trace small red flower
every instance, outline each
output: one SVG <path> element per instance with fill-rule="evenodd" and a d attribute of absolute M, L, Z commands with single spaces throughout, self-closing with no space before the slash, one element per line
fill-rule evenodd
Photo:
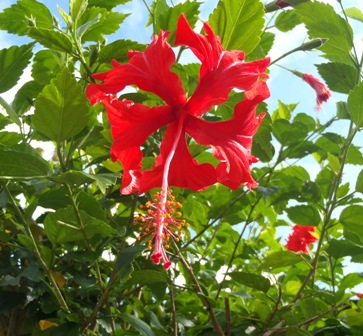
<path fill-rule="evenodd" d="M 316 108 L 319 112 L 322 109 L 321 106 L 323 102 L 327 102 L 330 97 L 331 97 L 331 93 L 327 86 L 323 83 L 317 78 L 311 74 L 303 74 L 302 76 L 303 80 L 309 84 L 316 92 L 317 94 L 317 98 L 316 100 L 317 104 Z"/>
<path fill-rule="evenodd" d="M 316 232 L 314 226 L 302 226 L 297 224 L 292 228 L 293 232 L 289 236 L 287 240 L 286 248 L 291 251 L 295 252 L 299 252 L 308 253 L 310 248 L 310 244 L 314 243 L 318 240 L 317 239 L 314 234 Z"/>

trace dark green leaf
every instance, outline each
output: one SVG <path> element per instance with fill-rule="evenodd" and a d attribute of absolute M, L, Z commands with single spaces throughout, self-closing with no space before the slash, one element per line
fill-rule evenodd
<path fill-rule="evenodd" d="M 42 28 L 51 29 L 53 26 L 53 20 L 52 15 L 48 8 L 43 4 L 35 0 L 20 0 L 9 8 L 4 9 L 4 11 L 0 13 L 0 29 L 6 30 L 10 33 L 21 35 L 26 35 L 28 28 L 29 19 L 31 18 L 38 28 Z"/>
<path fill-rule="evenodd" d="M 35 156 L 26 152 L 14 150 L 6 150 L 0 147 L 0 178 L 11 179 L 32 178 L 42 176 L 46 176 L 50 169 L 49 164 L 43 159 L 39 156 Z"/>
<path fill-rule="evenodd" d="M 349 256 L 363 255 L 363 247 L 353 243 L 353 242 L 346 240 L 342 240 L 332 239 L 329 243 L 329 245 L 326 251 L 328 254 L 335 258 L 340 258 L 344 257 Z"/>
<path fill-rule="evenodd" d="M 337 107 L 337 117 L 340 119 L 346 119 L 350 120 L 351 119 L 349 113 L 347 105 L 348 104 L 344 101 L 340 101 L 336 103 Z"/>
<path fill-rule="evenodd" d="M 289 218 L 292 221 L 296 224 L 311 226 L 315 226 L 319 224 L 321 220 L 319 213 L 315 207 L 308 205 L 297 205 L 299 206 L 295 206 L 287 208 L 286 211 Z"/>
<path fill-rule="evenodd" d="M 134 271 L 131 276 L 129 282 L 133 284 L 141 284 L 139 285 L 158 283 L 166 283 L 170 282 L 170 278 L 169 277 L 165 271 L 145 270 L 142 270 L 138 271 Z"/>
<path fill-rule="evenodd" d="M 308 132 L 307 128 L 304 123 L 298 122 L 294 122 L 290 124 L 289 120 L 282 119 L 278 119 L 273 122 L 272 126 L 272 131 L 277 140 L 284 146 L 292 145 L 292 144 L 301 142 L 306 136 Z"/>
<path fill-rule="evenodd" d="M 11 311 L 19 306 L 24 304 L 27 298 L 25 293 L 23 293 L 12 291 L 0 291 L 0 314 L 5 314 Z"/>
<path fill-rule="evenodd" d="M 88 112 L 89 104 L 82 89 L 78 84 L 67 68 L 64 68 L 52 82 L 46 86 L 38 97 L 35 106 L 35 112 L 32 121 L 36 129 L 54 141 L 59 142 L 66 140 L 79 133 L 88 123 Z"/>
<path fill-rule="evenodd" d="M 328 198 L 332 187 L 332 181 L 334 181 L 335 177 L 334 173 L 328 168 L 326 167 L 319 172 L 315 181 L 318 186 L 319 186 L 324 198 Z"/>
<path fill-rule="evenodd" d="M 291 30 L 301 23 L 301 21 L 296 11 L 292 10 L 285 10 L 280 12 L 275 21 L 275 24 L 276 28 L 283 32 L 286 32 Z"/>
<path fill-rule="evenodd" d="M 149 325 L 147 324 L 142 320 L 136 317 L 129 314 L 123 313 L 122 315 L 121 313 L 121 318 L 126 322 L 133 326 L 140 334 L 140 335 L 147 336 L 157 336 L 153 331 Z"/>
<path fill-rule="evenodd" d="M 289 251 L 278 251 L 272 253 L 266 257 L 264 259 L 261 265 L 261 268 L 271 268 L 273 269 L 281 267 L 291 266 L 297 263 L 302 260 L 300 256 L 296 254 Z"/>
<path fill-rule="evenodd" d="M 30 27 L 27 33 L 28 37 L 29 36 L 47 48 L 63 52 L 72 53 L 73 45 L 70 37 L 61 31 L 43 28 L 34 27 Z"/>
<path fill-rule="evenodd" d="M 357 20 L 361 22 L 363 22 L 363 14 L 361 10 L 360 10 L 356 7 L 346 8 L 345 11 L 346 15 L 351 18 Z"/>
<path fill-rule="evenodd" d="M 271 133 L 272 131 L 271 122 L 271 118 L 269 114 L 266 114 L 261 123 L 256 133 L 253 138 L 252 151 L 251 149 L 252 154 L 259 158 L 259 160 L 263 162 L 267 162 L 272 159 L 275 152 L 272 143 L 272 137 Z"/>
<path fill-rule="evenodd" d="M 330 90 L 341 93 L 349 93 L 355 86 L 357 75 L 355 68 L 344 63 L 340 63 L 334 62 L 336 63 L 332 63 L 318 64 L 317 67 L 319 73 L 326 83 L 330 89 Z"/>
<path fill-rule="evenodd" d="M 34 81 L 30 81 L 30 82 L 25 83 L 17 92 L 12 103 L 11 104 L 12 109 L 19 115 L 23 115 L 24 113 L 29 111 L 33 106 L 34 105 L 33 103 L 38 94 L 42 91 L 42 86 L 38 83 Z"/>
<path fill-rule="evenodd" d="M 242 272 L 230 272 L 232 273 L 228 273 L 228 274 L 232 279 L 240 284 L 256 289 L 262 291 L 266 293 L 269 290 L 270 286 L 270 281 L 266 278 L 260 275 L 252 273 Z"/>
<path fill-rule="evenodd" d="M 14 86 L 18 81 L 24 70 L 27 66 L 33 54 L 32 50 L 34 43 L 29 44 L 18 47 L 19 46 L 13 46 L 7 49 L 0 50 L 0 93 L 6 92 Z"/>
<path fill-rule="evenodd" d="M 210 16 L 208 21 L 215 33 L 221 37 L 223 47 L 227 50 L 241 50 L 248 54 L 252 52 L 260 42 L 260 37 L 262 34 L 262 30 L 264 23 L 264 14 L 265 14 L 263 5 L 260 1 L 250 0 L 220 0 L 216 8 Z"/>
<path fill-rule="evenodd" d="M 349 147 L 347 156 L 346 163 L 350 164 L 359 165 L 363 165 L 363 156 L 360 150 L 355 146 L 351 144 Z"/>
<path fill-rule="evenodd" d="M 137 256 L 143 251 L 147 248 L 146 247 L 141 245 L 136 245 L 127 248 L 118 254 L 116 262 L 116 267 L 119 273 L 122 280 L 127 280 L 133 270 L 132 263 Z"/>
<path fill-rule="evenodd" d="M 316 1 L 307 1 L 295 7 L 295 9 L 308 30 L 308 34 L 311 39 L 316 38 L 328 38 L 328 41 L 318 49 L 324 53 L 324 57 L 333 62 L 342 62 L 352 66 L 352 61 L 350 56 L 350 52 L 352 48 L 352 43 L 353 39 L 352 34 L 352 30 L 348 23 L 336 13 L 333 7 L 328 4 Z M 317 16 L 316 13 L 320 13 Z"/>
<path fill-rule="evenodd" d="M 114 59 L 121 63 L 123 63 L 129 60 L 127 54 L 129 50 L 137 50 L 141 51 L 145 49 L 145 46 L 136 42 L 129 40 L 118 40 L 108 44 L 104 47 L 101 50 L 98 57 L 98 63 L 110 63 Z"/>
<path fill-rule="evenodd" d="M 90 216 L 85 212 L 81 210 L 79 211 L 80 219 L 82 222 L 83 227 L 80 225 L 74 209 L 70 206 L 63 209 L 59 209 L 55 212 L 47 215 L 44 221 L 44 229 L 49 240 L 54 244 L 66 243 L 69 242 L 84 241 L 85 238 L 90 239 L 96 235 L 103 237 L 107 237 L 115 232 L 110 225 L 105 222 Z"/>
<path fill-rule="evenodd" d="M 356 86 L 349 94 L 347 103 L 348 105 L 349 114 L 350 114 L 352 120 L 356 125 L 358 127 L 362 126 L 363 122 L 363 82 L 362 82 Z"/>

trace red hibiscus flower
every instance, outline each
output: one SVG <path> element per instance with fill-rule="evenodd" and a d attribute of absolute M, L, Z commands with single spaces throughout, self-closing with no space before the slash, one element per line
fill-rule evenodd
<path fill-rule="evenodd" d="M 317 239 L 314 234 L 316 232 L 314 226 L 302 226 L 297 224 L 292 228 L 293 232 L 289 236 L 287 240 L 286 248 L 291 251 L 295 252 L 299 252 L 308 253 L 310 248 L 310 244 L 314 243 L 318 240 Z"/>
<path fill-rule="evenodd" d="M 121 192 L 127 194 L 136 192 L 143 193 L 155 187 L 161 187 L 161 191 L 154 196 L 153 202 L 148 202 L 135 220 L 135 224 L 143 224 L 139 238 L 150 235 L 149 247 L 154 248 L 151 258 L 158 265 L 162 259 L 165 268 L 169 268 L 171 263 L 165 250 L 171 237 L 177 240 L 183 234 L 182 227 L 186 225 L 185 221 L 178 219 L 182 214 L 177 210 L 182 206 L 173 199 L 169 186 L 174 186 L 199 191 L 218 182 L 235 189 L 246 183 L 249 188 L 255 187 L 256 183 L 251 175 L 249 166 L 255 159 L 250 153 L 252 139 L 264 115 L 255 116 L 256 106 L 270 95 L 264 79 L 268 77 L 265 72 L 269 62 L 268 58 L 252 62 L 244 62 L 244 53 L 240 51 L 224 51 L 219 37 L 215 35 L 208 23 L 203 24 L 206 35 L 195 33 L 191 28 L 184 15 L 180 15 L 174 44 L 189 47 L 201 63 L 200 74 L 198 84 L 192 96 L 188 98 L 179 77 L 170 70 L 175 61 L 175 55 L 167 40 L 169 33 L 162 31 L 156 36 L 144 52 L 129 51 L 130 62 L 123 64 L 113 61 L 114 68 L 109 71 L 94 75 L 95 79 L 104 81 L 100 84 L 89 84 L 86 93 L 92 104 L 102 102 L 106 109 L 111 126 L 113 141 L 111 152 L 112 159 L 121 161 L 123 168 Z M 213 106 L 224 103 L 233 88 L 245 91 L 243 100 L 236 105 L 233 116 L 230 120 L 218 122 L 204 121 L 201 116 L 210 111 Z M 142 170 L 142 155 L 141 147 L 152 133 L 167 125 L 160 151 L 151 170 Z M 116 95 L 129 85 L 134 85 L 141 89 L 155 94 L 163 100 L 165 105 L 151 107 L 128 100 L 118 100 Z M 211 147 L 212 153 L 220 162 L 216 167 L 208 163 L 199 164 L 192 156 L 188 148 L 187 135 L 200 144 Z"/>
<path fill-rule="evenodd" d="M 175 61 L 175 55 L 167 40 L 169 33 L 161 31 L 144 52 L 129 51 L 130 62 L 123 64 L 113 61 L 114 68 L 109 71 L 93 75 L 96 80 L 103 80 L 103 84 L 89 84 L 86 93 L 92 104 L 102 101 L 106 108 L 111 125 L 113 141 L 111 152 L 112 159 L 121 161 L 124 169 L 121 190 L 123 194 L 138 192 L 142 193 L 156 187 L 161 187 L 165 178 L 168 185 L 199 191 L 219 181 L 234 190 L 246 183 L 249 188 L 257 186 L 249 171 L 250 164 L 256 160 L 250 153 L 252 138 L 258 127 L 264 114 L 255 117 L 255 109 L 258 103 L 269 96 L 268 88 L 262 78 L 267 78 L 265 72 L 269 62 L 268 58 L 252 62 L 244 62 L 244 53 L 240 51 L 224 51 L 219 37 L 215 35 L 208 23 L 203 24 L 206 36 L 194 32 L 182 14 L 178 22 L 175 44 L 189 47 L 201 62 L 200 77 L 197 87 L 192 96 L 188 98 L 179 77 L 170 70 Z M 213 106 L 224 103 L 233 87 L 245 91 L 245 100 L 237 104 L 233 118 L 229 121 L 213 122 L 204 121 L 200 116 L 210 111 Z M 160 148 L 160 152 L 151 170 L 142 171 L 141 165 L 143 156 L 140 147 L 153 132 L 167 125 L 167 129 Z M 118 100 L 116 95 L 129 85 L 136 85 L 139 89 L 154 93 L 164 100 L 165 105 L 150 107 L 127 100 Z M 191 156 L 187 144 L 186 133 L 202 145 L 211 146 L 213 155 L 221 162 L 216 167 L 208 163 L 200 164 Z"/>
<path fill-rule="evenodd" d="M 331 93 L 325 84 L 323 83 L 317 78 L 311 74 L 303 74 L 302 78 L 305 81 L 315 90 L 317 94 L 317 98 L 316 100 L 317 104 L 316 108 L 319 112 L 322 109 L 321 106 L 323 102 L 327 102 L 331 95 Z"/>

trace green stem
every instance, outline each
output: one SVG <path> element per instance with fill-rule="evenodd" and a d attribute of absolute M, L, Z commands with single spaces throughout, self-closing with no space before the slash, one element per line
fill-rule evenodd
<path fill-rule="evenodd" d="M 24 217 L 11 193 L 5 184 L 3 187 L 17 214 L 21 221 L 24 226 L 26 233 L 31 241 L 32 248 L 38 261 L 45 272 L 51 284 L 49 287 L 61 308 L 66 312 L 69 313 L 71 312 L 55 280 L 51 271 L 43 259 L 35 239 L 29 225 L 28 221 Z"/>

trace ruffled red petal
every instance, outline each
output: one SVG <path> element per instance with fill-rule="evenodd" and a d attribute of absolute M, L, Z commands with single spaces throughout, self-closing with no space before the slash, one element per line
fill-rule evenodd
<path fill-rule="evenodd" d="M 182 188 L 187 188 L 193 191 L 200 191 L 217 182 L 216 171 L 213 165 L 207 163 L 199 164 L 191 155 L 188 149 L 184 131 L 180 138 L 171 163 L 168 178 L 169 186 L 174 186 Z M 141 193 L 156 187 L 161 187 L 165 161 L 170 151 L 174 141 L 177 127 L 177 123 L 174 122 L 169 125 L 160 149 L 160 153 L 156 160 L 155 164 L 151 170 L 147 170 L 143 173 L 140 186 L 140 191 Z"/>
<path fill-rule="evenodd" d="M 252 142 L 252 137 L 255 133 L 264 115 L 262 112 L 257 118 L 255 112 L 257 104 L 264 99 L 268 93 L 267 86 L 263 81 L 257 86 L 261 89 L 256 90 L 256 96 L 251 100 L 245 100 L 235 106 L 235 113 L 231 120 L 220 122 L 210 122 L 191 116 L 187 118 L 186 128 L 186 132 L 202 145 L 211 146 L 213 155 L 221 162 L 217 167 L 217 178 L 219 182 L 235 190 L 243 184 L 247 184 L 250 189 L 257 186 L 250 172 L 250 164 L 256 160 L 250 153 Z"/>
<path fill-rule="evenodd" d="M 111 153 L 113 160 L 119 160 L 122 164 L 124 169 L 121 190 L 122 194 L 129 194 L 137 191 L 140 183 L 142 160 L 142 153 L 140 147 L 152 133 L 169 123 L 173 120 L 170 107 L 166 106 L 154 107 L 150 107 L 140 104 L 136 104 L 131 101 L 126 100 L 120 101 L 108 98 L 103 101 L 106 108 L 111 126 L 111 133 L 114 140 L 111 149 Z"/>
<path fill-rule="evenodd" d="M 130 61 L 125 64 L 120 64 L 114 60 L 112 63 L 114 68 L 106 72 L 93 75 L 95 79 L 103 81 L 103 84 L 90 84 L 87 89 L 86 93 L 89 99 L 93 104 L 102 100 L 105 94 L 115 94 L 121 91 L 128 85 L 135 85 L 141 89 L 155 94 L 162 98 L 167 104 L 176 107 L 184 104 L 186 100 L 186 94 L 183 88 L 181 81 L 177 75 L 169 70 L 175 61 L 175 55 L 167 40 L 168 33 L 161 31 L 159 35 L 155 35 L 151 44 L 146 48 L 145 52 L 133 51 L 129 51 Z"/>
<path fill-rule="evenodd" d="M 202 63 L 199 82 L 197 88 L 185 107 L 191 114 L 197 116 L 207 112 L 215 105 L 220 105 L 226 101 L 230 92 L 233 88 L 237 88 L 241 90 L 248 90 L 262 77 L 268 77 L 265 73 L 270 61 L 269 58 L 252 62 L 244 62 L 244 53 L 240 51 L 224 51 L 219 37 L 215 35 L 208 23 L 205 23 L 204 28 L 207 34 L 206 36 L 194 32 L 190 26 L 184 15 L 181 15 L 178 22 L 178 27 L 175 41 L 177 45 L 183 45 L 189 47 Z"/>

